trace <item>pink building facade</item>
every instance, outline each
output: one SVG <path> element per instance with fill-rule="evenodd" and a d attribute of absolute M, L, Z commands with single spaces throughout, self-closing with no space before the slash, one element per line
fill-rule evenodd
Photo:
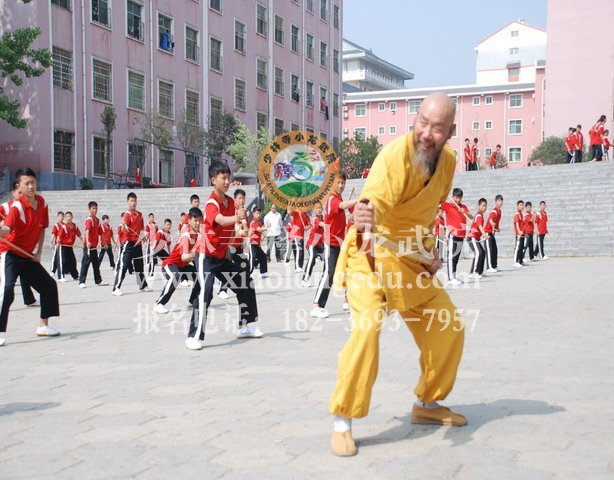
<path fill-rule="evenodd" d="M 50 0 L 25 5 L 18 2 L 6 2 L 0 32 L 37 24 L 44 30 L 34 45 L 53 51 L 54 65 L 42 77 L 28 80 L 19 89 L 3 83 L 7 93 L 20 101 L 23 115 L 30 120 L 27 129 L 17 130 L 0 121 L 0 152 L 3 164 L 13 171 L 26 164 L 39 172 L 42 189 L 74 189 L 82 177 L 91 178 L 97 187 L 101 186 L 104 173 L 103 154 L 105 145 L 100 116 L 106 105 L 113 105 L 118 117 L 112 143 L 112 172 L 133 175 L 137 158 L 146 160 L 141 174 L 158 184 L 184 186 L 195 176 L 199 184 L 207 184 L 204 160 L 178 150 L 144 146 L 134 139 L 141 138 L 144 114 L 154 109 L 171 122 L 175 122 L 183 115 L 192 122 L 207 128 L 207 122 L 224 111 L 234 114 L 253 131 L 260 126 L 276 133 L 296 128 L 313 130 L 335 142 L 341 137 L 340 100 L 341 96 L 340 55 L 342 48 L 342 0 L 178 0 Z M 173 146 L 181 147 L 176 138 Z"/>
<path fill-rule="evenodd" d="M 543 116 L 544 112 L 543 91 L 545 68 L 542 64 L 536 67 L 536 82 L 523 84 L 454 86 L 429 89 L 409 89 L 372 92 L 346 93 L 343 100 L 343 137 L 351 137 L 356 133 L 367 137 L 376 136 L 383 145 L 412 130 L 422 100 L 431 92 L 440 91 L 450 96 L 456 104 L 455 131 L 448 144 L 457 152 L 457 171 L 465 169 L 462 155 L 465 138 L 478 138 L 480 164 L 486 168 L 491 153 L 499 143 L 502 147 L 501 152 L 507 157 L 509 168 L 526 167 L 531 151 L 541 143 L 543 136 Z"/>

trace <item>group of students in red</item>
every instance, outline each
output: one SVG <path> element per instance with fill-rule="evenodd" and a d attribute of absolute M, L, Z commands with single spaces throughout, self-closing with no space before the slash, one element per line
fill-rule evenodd
<path fill-rule="evenodd" d="M 498 250 L 496 236 L 500 230 L 501 212 L 504 198 L 500 195 L 495 196 L 495 205 L 486 216 L 488 207 L 486 198 L 479 198 L 476 214 L 472 215 L 468 207 L 462 203 L 463 191 L 459 188 L 453 188 L 452 201 L 441 202 L 435 222 L 433 234 L 437 236 L 438 249 L 447 265 L 448 285 L 457 286 L 463 283 L 457 277 L 457 267 L 462 251 L 465 238 L 474 254 L 468 278 L 479 279 L 486 273 L 494 273 L 498 271 Z M 519 200 L 513 220 L 515 238 L 514 267 L 519 268 L 530 261 L 547 260 L 544 249 L 544 240 L 548 232 L 548 218 L 545 201 L 540 201 L 540 208 L 536 215 L 532 212 L 532 203 Z M 534 237 L 537 231 L 537 248 L 535 248 Z M 529 255 L 529 260 L 524 259 L 527 251 Z"/>
<path fill-rule="evenodd" d="M 609 151 L 612 145 L 609 136 L 609 130 L 605 128 L 606 119 L 606 115 L 601 115 L 589 131 L 589 154 L 591 158 L 590 162 L 609 160 Z M 564 140 L 568 163 L 582 163 L 584 143 L 584 138 L 581 124 L 574 127 L 569 127 L 568 132 Z"/>
<path fill-rule="evenodd" d="M 474 138 L 472 144 L 469 138 L 465 138 L 465 144 L 463 152 L 465 167 L 465 171 L 477 171 L 479 162 L 478 153 L 478 138 Z M 489 169 L 496 169 L 497 160 L 501 150 L 501 145 L 497 144 L 494 150 L 493 149 L 488 160 L 488 165 Z"/>

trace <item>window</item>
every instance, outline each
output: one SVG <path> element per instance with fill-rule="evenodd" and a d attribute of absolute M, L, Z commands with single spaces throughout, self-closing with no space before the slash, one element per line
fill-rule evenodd
<path fill-rule="evenodd" d="M 333 94 L 333 116 L 335 117 L 339 117 L 339 95 L 337 94 Z"/>
<path fill-rule="evenodd" d="M 274 121 L 274 135 L 278 135 L 282 134 L 285 130 L 284 129 L 284 121 L 283 119 L 275 118 Z"/>
<path fill-rule="evenodd" d="M 71 9 L 71 7 L 70 0 L 51 0 L 51 4 L 58 6 L 70 11 Z"/>
<path fill-rule="evenodd" d="M 222 41 L 213 37 L 210 37 L 210 69 L 215 71 L 222 72 L 223 70 L 222 42 Z"/>
<path fill-rule="evenodd" d="M 334 50 L 333 53 L 333 69 L 335 73 L 339 73 L 339 52 L 338 50 Z"/>
<path fill-rule="evenodd" d="M 295 25 L 291 25 L 291 50 L 294 52 L 298 53 L 299 52 L 300 44 L 299 46 L 300 31 L 299 27 Z"/>
<path fill-rule="evenodd" d="M 268 89 L 267 68 L 267 62 L 261 59 L 256 59 L 257 67 L 257 87 L 266 90 Z"/>
<path fill-rule="evenodd" d="M 166 51 L 173 54 L 174 48 L 174 37 L 172 33 L 173 31 L 173 22 L 172 18 L 171 18 L 159 13 L 158 16 L 158 45 L 159 49 Z"/>
<path fill-rule="evenodd" d="M 91 0 L 91 18 L 93 22 L 97 23 L 106 27 L 111 28 L 111 11 L 108 0 Z"/>
<path fill-rule="evenodd" d="M 325 113 L 327 105 L 328 101 L 328 93 L 326 88 L 321 86 L 319 90 L 320 90 L 320 97 L 319 95 L 320 101 L 320 111 Z"/>
<path fill-rule="evenodd" d="M 378 111 L 383 112 L 381 111 L 385 111 L 385 103 L 383 102 L 379 102 L 378 105 Z"/>
<path fill-rule="evenodd" d="M 305 0 L 305 2 L 306 10 L 311 13 L 315 12 L 314 11 L 314 0 Z"/>
<path fill-rule="evenodd" d="M 512 55 L 518 55 L 519 53 L 519 48 L 517 47 L 513 47 L 509 49 L 509 54 Z"/>
<path fill-rule="evenodd" d="M 137 167 L 144 165 L 146 152 L 144 145 L 139 145 L 132 143 L 128 143 L 128 172 L 135 172 Z"/>
<path fill-rule="evenodd" d="M 127 2 L 127 35 L 132 38 L 142 41 L 144 41 L 145 28 L 142 19 L 142 5 L 129 0 Z"/>
<path fill-rule="evenodd" d="M 186 106 L 185 109 L 185 119 L 187 123 L 194 125 L 200 125 L 200 97 L 199 92 L 187 89 L 186 88 L 185 97 Z"/>
<path fill-rule="evenodd" d="M 310 34 L 306 34 L 306 48 L 305 55 L 307 59 L 313 61 L 314 59 L 314 36 Z"/>
<path fill-rule="evenodd" d="M 169 150 L 162 150 L 162 148 L 159 152 L 159 183 L 161 184 L 174 185 L 174 152 Z"/>
<path fill-rule="evenodd" d="M 299 85 L 300 81 L 299 77 L 296 75 L 292 74 L 291 77 L 291 94 L 292 100 L 298 103 L 300 99 Z"/>
<path fill-rule="evenodd" d="M 213 97 L 210 97 L 210 102 L 209 123 L 211 128 L 215 130 L 218 129 L 219 125 L 221 121 L 223 109 L 223 103 L 221 99 Z"/>
<path fill-rule="evenodd" d="M 93 139 L 93 176 L 105 176 L 105 148 L 107 145 L 106 139 L 101 137 L 96 137 L 96 135 Z M 110 153 L 110 159 L 109 172 L 113 171 L 113 142 L 111 141 L 108 145 Z"/>
<path fill-rule="evenodd" d="M 327 21 L 328 11 L 328 0 L 321 0 L 320 5 L 320 16 L 321 20 L 326 21 Z"/>
<path fill-rule="evenodd" d="M 485 151 L 485 157 L 490 158 L 490 157 L 492 153 L 492 149 L 490 148 L 486 148 Z"/>
<path fill-rule="evenodd" d="M 508 69 L 508 81 L 511 82 L 517 81 L 519 80 L 520 68 L 518 67 L 513 67 Z"/>
<path fill-rule="evenodd" d="M 508 161 L 511 162 L 521 162 L 522 160 L 522 148 L 520 147 L 510 147 L 508 151 Z"/>
<path fill-rule="evenodd" d="M 73 133 L 55 130 L 54 135 L 54 169 L 57 170 L 73 171 L 74 166 L 73 161 L 74 135 Z"/>
<path fill-rule="evenodd" d="M 493 122 L 491 121 L 486 121 L 485 124 L 485 129 L 488 130 L 492 130 L 493 126 Z"/>
<path fill-rule="evenodd" d="M 472 124 L 472 130 L 480 130 L 480 122 L 478 121 L 473 121 Z"/>
<path fill-rule="evenodd" d="M 328 58 L 328 45 L 324 42 L 320 41 L 320 66 L 327 68 Z"/>
<path fill-rule="evenodd" d="M 362 117 L 366 116 L 366 105 L 364 104 L 355 104 L 355 116 L 358 117 Z"/>
<path fill-rule="evenodd" d="M 55 47 L 53 47 L 52 69 L 53 71 L 53 85 L 60 88 L 70 90 L 72 89 L 72 52 Z"/>
<path fill-rule="evenodd" d="M 185 37 L 186 59 L 194 62 L 198 63 L 200 59 L 199 44 L 199 31 L 187 26 L 186 25 L 185 32 Z"/>
<path fill-rule="evenodd" d="M 472 105 L 475 106 L 479 106 L 480 104 L 480 97 L 478 96 L 474 96 L 472 99 Z"/>
<path fill-rule="evenodd" d="M 385 135 L 385 126 L 379 126 L 378 129 L 378 135 Z"/>
<path fill-rule="evenodd" d="M 128 70 L 128 108 L 144 111 L 145 109 L 145 78 L 142 74 Z"/>
<path fill-rule="evenodd" d="M 389 105 L 390 111 L 396 111 L 397 109 L 397 103 L 396 101 L 394 102 L 390 102 L 390 107 Z"/>
<path fill-rule="evenodd" d="M 112 100 L 112 64 L 97 59 L 93 59 L 92 67 L 93 75 L 93 98 L 99 100 L 111 102 Z"/>
<path fill-rule="evenodd" d="M 276 66 L 275 69 L 275 94 L 282 96 L 284 95 L 284 90 L 283 69 L 280 68 Z"/>
<path fill-rule="evenodd" d="M 390 125 L 389 130 L 390 135 L 396 135 L 397 129 L 397 127 L 395 126 L 391 126 Z"/>
<path fill-rule="evenodd" d="M 457 125 L 455 122 L 453 125 L 453 130 L 451 136 L 453 138 L 457 137 Z"/>
<path fill-rule="evenodd" d="M 523 98 L 522 94 L 510 94 L 509 97 L 509 107 L 512 108 L 519 108 L 523 106 Z"/>
<path fill-rule="evenodd" d="M 242 111 L 246 111 L 246 83 L 243 79 L 235 78 L 234 89 L 234 105 L 235 109 Z"/>
<path fill-rule="evenodd" d="M 327 140 L 328 137 L 326 132 L 319 131 L 319 135 L 322 139 Z"/>
<path fill-rule="evenodd" d="M 275 15 L 275 42 L 282 45 L 284 44 L 283 20 L 283 18 L 277 15 Z"/>
<path fill-rule="evenodd" d="M 366 138 L 366 128 L 362 127 L 358 127 L 360 128 L 355 128 L 354 131 L 355 136 L 364 139 Z"/>
<path fill-rule="evenodd" d="M 522 120 L 510 120 L 509 123 L 509 134 L 512 135 L 518 135 L 522 134 Z"/>
<path fill-rule="evenodd" d="M 213 10 L 220 12 L 222 11 L 222 0 L 209 0 L 209 7 Z"/>
<path fill-rule="evenodd" d="M 511 37 L 517 37 L 519 36 L 519 32 L 518 30 L 514 30 L 509 33 L 511 33 Z"/>
<path fill-rule="evenodd" d="M 335 5 L 333 5 L 333 24 L 335 29 L 339 29 L 340 21 L 340 10 L 339 6 Z"/>
<path fill-rule="evenodd" d="M 419 100 L 410 100 L 408 106 L 408 112 L 411 113 L 417 113 L 419 110 L 421 105 L 421 101 Z"/>
<path fill-rule="evenodd" d="M 290 130 L 294 131 L 299 130 L 300 127 L 299 126 L 297 123 L 291 123 L 291 128 Z"/>
<path fill-rule="evenodd" d="M 256 29 L 257 33 L 266 37 L 268 34 L 267 11 L 267 8 L 257 3 L 257 14 Z"/>
<path fill-rule="evenodd" d="M 314 86 L 313 82 L 309 81 L 306 81 L 306 106 L 309 107 L 313 108 L 314 104 Z"/>
<path fill-rule="evenodd" d="M 241 53 L 246 53 L 246 24 L 238 20 L 234 20 L 234 49 Z"/>
<path fill-rule="evenodd" d="M 169 118 L 174 118 L 174 85 L 170 83 L 159 80 L 158 87 L 158 108 L 160 115 Z"/>
<path fill-rule="evenodd" d="M 488 105 L 492 105 L 493 103 L 493 96 L 491 95 L 489 95 L 485 97 L 485 104 Z"/>
<path fill-rule="evenodd" d="M 257 112 L 257 128 L 258 130 L 262 128 L 267 129 L 268 125 L 267 114 L 259 112 Z"/>
<path fill-rule="evenodd" d="M 458 108 L 458 97 L 455 97 L 451 100 L 453 100 L 454 107 L 454 111 L 456 112 Z"/>

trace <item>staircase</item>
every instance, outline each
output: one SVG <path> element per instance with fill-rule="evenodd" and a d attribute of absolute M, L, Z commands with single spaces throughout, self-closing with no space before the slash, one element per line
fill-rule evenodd
<path fill-rule="evenodd" d="M 539 207 L 539 200 L 547 201 L 550 233 L 546 238 L 545 249 L 548 256 L 614 256 L 614 162 L 561 165 L 456 173 L 454 185 L 464 190 L 464 202 L 474 212 L 479 198 L 484 196 L 492 207 L 495 195 L 501 194 L 504 198 L 501 226 L 501 232 L 496 236 L 501 257 L 510 257 L 513 251 L 514 238 L 512 226 L 512 219 L 517 200 L 532 201 L 535 212 Z M 50 222 L 54 223 L 57 210 L 71 210 L 75 216 L 75 221 L 81 228 L 88 214 L 87 205 L 90 200 L 95 200 L 99 206 L 99 218 L 104 214 L 109 214 L 113 227 L 119 223 L 121 214 L 126 208 L 126 195 L 130 190 L 53 191 L 42 192 L 49 204 Z M 195 193 L 200 196 L 202 206 L 213 190 L 208 188 L 135 189 L 138 196 L 138 208 L 145 216 L 153 211 L 160 226 L 165 218 L 171 218 L 175 227 L 179 220 L 180 213 L 189 210 L 189 196 Z M 250 185 L 238 187 L 246 191 L 248 204 L 256 195 L 256 186 Z M 348 181 L 346 195 L 353 185 L 359 193 L 365 181 L 357 179 Z M 234 186 L 228 194 L 234 193 Z"/>

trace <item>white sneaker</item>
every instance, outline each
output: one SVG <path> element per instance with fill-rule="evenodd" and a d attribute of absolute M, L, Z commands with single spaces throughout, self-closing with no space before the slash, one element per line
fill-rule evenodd
<path fill-rule="evenodd" d="M 38 327 L 36 331 L 37 336 L 59 336 L 60 332 L 56 329 L 53 327 L 48 326 L 44 326 L 42 327 Z"/>
<path fill-rule="evenodd" d="M 63 278 L 58 279 L 58 282 L 62 282 L 63 283 L 67 282 L 67 280 L 64 276 Z"/>
<path fill-rule="evenodd" d="M 82 289 L 86 288 L 86 285 L 84 283 L 80 283 L 79 286 L 80 289 Z"/>
<path fill-rule="evenodd" d="M 267 272 L 265 274 L 264 272 L 261 276 L 262 279 L 267 278 L 271 275 Z"/>
<path fill-rule="evenodd" d="M 452 286 L 458 286 L 462 284 L 463 283 L 459 280 L 455 278 L 448 280 L 447 285 Z"/>
<path fill-rule="evenodd" d="M 183 280 L 180 285 L 183 287 L 189 287 L 191 286 L 191 282 L 187 281 L 188 280 Z"/>
<path fill-rule="evenodd" d="M 548 256 L 544 256 L 543 255 L 542 260 L 546 260 L 550 258 Z"/>
<path fill-rule="evenodd" d="M 170 311 L 162 304 L 155 304 L 153 308 L 153 312 L 155 313 L 164 314 L 168 313 Z"/>
<path fill-rule="evenodd" d="M 522 264 L 527 264 L 530 262 L 526 259 L 522 259 Z"/>
<path fill-rule="evenodd" d="M 303 272 L 303 268 L 299 267 L 295 269 L 295 273 L 298 273 Z"/>
<path fill-rule="evenodd" d="M 116 289 L 112 291 L 112 294 L 116 296 L 122 296 L 123 294 L 124 293 L 120 291 L 122 290 Z"/>
<path fill-rule="evenodd" d="M 28 308 L 31 308 L 40 307 L 40 301 L 41 300 L 37 299 L 32 303 L 25 306 Z"/>
<path fill-rule="evenodd" d="M 518 262 L 516 262 L 512 265 L 516 268 L 522 268 L 523 265 L 520 263 Z"/>
<path fill-rule="evenodd" d="M 253 327 L 249 325 L 237 331 L 237 337 L 238 339 L 247 338 L 260 338 L 264 335 L 263 334 L 257 327 Z"/>
<path fill-rule="evenodd" d="M 141 289 L 140 288 L 140 292 L 152 292 L 153 290 L 154 289 L 148 286 L 145 287 Z"/>
<path fill-rule="evenodd" d="M 494 268 L 490 268 L 485 271 L 489 273 L 494 273 L 498 272 L 498 270 Z"/>
<path fill-rule="evenodd" d="M 350 310 L 350 306 L 348 302 L 344 302 L 342 306 L 342 308 L 344 311 L 348 311 Z"/>
<path fill-rule="evenodd" d="M 472 273 L 471 275 L 470 273 L 468 277 L 472 279 L 478 279 L 482 278 L 482 275 L 481 275 L 477 273 Z"/>
<path fill-rule="evenodd" d="M 225 291 L 220 291 L 218 294 L 218 298 L 225 300 L 229 298 L 229 296 L 227 292 Z"/>
<path fill-rule="evenodd" d="M 325 309 L 320 307 L 314 307 L 310 312 L 310 316 L 316 318 L 326 318 L 329 316 L 329 312 Z"/>
<path fill-rule="evenodd" d="M 301 287 L 305 287 L 306 288 L 311 286 L 311 282 L 310 281 L 306 281 L 302 280 L 301 283 Z"/>
<path fill-rule="evenodd" d="M 4 338 L 0 338 L 0 346 L 2 346 L 6 344 L 6 340 Z"/>
<path fill-rule="evenodd" d="M 187 348 L 191 350 L 200 350 L 203 348 L 202 345 L 199 340 L 193 337 L 188 337 L 185 342 Z"/>

